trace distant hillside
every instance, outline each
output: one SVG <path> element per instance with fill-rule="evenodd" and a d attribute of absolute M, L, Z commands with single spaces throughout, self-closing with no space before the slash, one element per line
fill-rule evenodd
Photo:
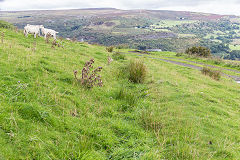
<path fill-rule="evenodd" d="M 187 47 L 195 45 L 203 45 L 210 48 L 214 54 L 223 55 L 229 54 L 233 50 L 240 47 L 240 34 L 239 30 L 240 24 L 240 18 L 236 16 L 220 15 L 214 14 L 200 13 L 181 11 L 140 10 L 123 10 L 108 8 L 96 8 L 92 9 L 59 10 L 28 11 L 12 12 L 0 12 L 0 19 L 13 23 L 20 28 L 23 28 L 27 23 L 32 24 L 42 24 L 48 28 L 52 28 L 60 32 L 59 36 L 71 38 L 83 39 L 91 43 L 97 43 L 110 46 L 113 45 L 125 44 L 135 48 L 139 48 L 158 49 L 183 52 Z"/>

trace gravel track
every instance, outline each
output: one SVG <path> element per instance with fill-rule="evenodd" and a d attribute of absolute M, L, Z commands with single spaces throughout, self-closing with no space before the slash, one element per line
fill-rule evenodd
<path fill-rule="evenodd" d="M 138 56 L 142 56 L 146 58 L 149 58 L 159 60 L 170 63 L 182 66 L 191 68 L 195 69 L 200 70 L 203 68 L 195 65 L 185 63 L 172 60 L 168 60 L 171 59 L 179 60 L 179 59 L 170 57 L 164 57 L 169 59 L 167 59 L 157 58 L 149 56 L 146 55 L 148 54 L 141 54 L 138 52 L 130 51 L 129 53 L 125 53 L 125 54 L 134 53 L 138 54 Z M 222 68 L 211 65 L 207 65 L 203 63 L 192 61 L 187 60 L 183 60 L 184 61 L 193 63 L 207 66 L 211 68 L 218 68 L 223 70 L 232 71 L 236 73 L 240 73 L 240 71 L 229 69 Z M 239 83 L 240 82 L 240 78 L 239 76 L 231 75 L 223 73 L 221 74 L 225 76 L 233 79 Z M 181 60 L 183 59 L 180 59 Z"/>

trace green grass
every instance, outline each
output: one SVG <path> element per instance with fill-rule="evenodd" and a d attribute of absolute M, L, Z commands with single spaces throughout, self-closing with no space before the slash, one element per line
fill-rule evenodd
<path fill-rule="evenodd" d="M 25 38 L 22 33 L 17 33 L 5 29 L 5 35 L 4 44 L 0 44 L 0 159 L 115 159 L 150 159 L 236 159 L 240 157 L 240 137 L 239 122 L 240 86 L 228 79 L 224 78 L 217 82 L 199 71 L 151 59 L 140 57 L 134 54 L 126 54 L 125 60 L 114 60 L 111 65 L 106 64 L 108 55 L 104 46 L 96 46 L 85 43 L 75 43 L 63 41 L 64 48 L 52 49 L 50 44 L 46 44 L 42 38 L 36 39 L 37 47 L 35 53 L 32 49 L 34 41 L 33 37 Z M 92 58 L 96 59 L 93 67 L 103 66 L 101 74 L 104 86 L 87 89 L 75 82 L 73 71 L 78 69 L 79 73 L 86 62 Z M 126 67 L 132 59 L 138 59 L 144 62 L 148 69 L 146 80 L 144 84 L 135 84 L 128 81 Z"/>
<path fill-rule="evenodd" d="M 168 57 L 172 58 L 176 58 L 179 59 L 174 61 L 184 61 L 184 63 L 192 64 L 198 66 L 204 66 L 200 64 L 191 63 L 193 62 L 187 62 L 183 60 L 186 60 L 193 61 L 202 63 L 215 66 L 223 69 L 232 69 L 240 71 L 239 63 L 238 61 L 226 60 L 221 60 L 214 58 L 206 58 L 193 56 L 189 56 L 184 54 L 179 53 L 178 55 L 181 54 L 182 56 L 176 56 L 177 54 L 174 52 L 156 52 L 151 54 L 153 55 L 151 56 L 155 57 L 168 58 Z M 238 75 L 237 73 L 229 71 L 225 71 L 223 72 L 229 73 L 234 75 Z"/>
<path fill-rule="evenodd" d="M 223 70 L 226 69 L 233 69 L 237 71 L 238 70 L 240 70 L 239 67 L 234 67 L 231 65 L 232 63 L 235 64 L 235 63 L 239 66 L 236 62 L 230 62 L 226 61 L 220 62 L 216 64 L 217 63 L 213 60 L 209 59 L 210 60 L 206 59 L 203 59 L 199 57 L 189 57 L 185 55 L 183 58 L 180 56 L 175 56 L 177 57 L 173 56 L 172 58 L 178 58 L 173 60 L 175 61 L 178 62 L 186 63 L 184 64 L 189 64 L 201 67 L 207 66 L 205 65 L 208 64 L 213 66 L 218 67 L 217 69 L 221 71 L 221 72 L 226 74 L 238 76 L 240 77 L 240 73 L 237 73 L 230 70 Z M 197 64 L 193 62 L 189 62 L 184 60 L 188 60 L 202 63 L 204 64 Z M 165 58 L 167 57 L 162 57 L 164 59 L 171 60 L 173 59 Z M 229 67 L 226 67 L 227 66 Z"/>
<path fill-rule="evenodd" d="M 240 45 L 229 45 L 230 49 L 233 50 L 240 50 Z"/>
<path fill-rule="evenodd" d="M 165 27 L 163 28 L 168 27 L 173 27 L 179 25 L 185 24 L 189 24 L 199 22 L 195 20 L 163 20 L 159 22 L 153 25 L 153 26 L 158 27 Z"/>

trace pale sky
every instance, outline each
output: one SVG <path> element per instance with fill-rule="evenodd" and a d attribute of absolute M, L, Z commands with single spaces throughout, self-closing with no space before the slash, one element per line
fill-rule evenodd
<path fill-rule="evenodd" d="M 29 10 L 33 10 L 56 9 L 70 9 L 93 8 L 108 8 L 129 9 L 148 9 L 167 10 L 190 11 L 223 14 L 229 14 L 240 15 L 240 0 L 0 0 L 0 9 L 3 11 Z"/>

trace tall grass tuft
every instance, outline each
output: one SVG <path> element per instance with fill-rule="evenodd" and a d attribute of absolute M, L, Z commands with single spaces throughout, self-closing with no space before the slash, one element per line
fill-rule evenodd
<path fill-rule="evenodd" d="M 181 53 L 176 53 L 176 56 L 179 57 L 183 56 L 185 54 Z"/>
<path fill-rule="evenodd" d="M 114 47 L 112 46 L 108 46 L 110 47 L 106 47 L 107 52 L 112 53 L 114 49 Z"/>
<path fill-rule="evenodd" d="M 1 34 L 1 41 L 2 45 L 4 41 L 4 37 L 5 33 L 3 31 Z"/>
<path fill-rule="evenodd" d="M 32 51 L 35 52 L 37 49 L 37 42 L 35 40 L 33 43 Z"/>
<path fill-rule="evenodd" d="M 207 75 L 216 80 L 220 80 L 221 76 L 221 71 L 217 70 L 214 70 L 208 67 L 203 67 L 201 71 L 203 73 L 201 74 Z"/>
<path fill-rule="evenodd" d="M 125 89 L 127 88 L 121 87 L 120 90 L 117 91 L 116 94 L 115 98 L 119 100 L 121 100 L 125 102 L 118 108 L 122 111 L 124 111 L 131 110 L 135 105 L 136 107 L 137 101 L 138 103 L 138 99 L 137 95 L 130 90 Z"/>
<path fill-rule="evenodd" d="M 147 73 L 147 68 L 145 64 L 142 61 L 136 60 L 132 61 L 131 61 L 128 67 L 129 73 L 129 80 L 134 83 L 143 83 L 145 81 Z"/>
<path fill-rule="evenodd" d="M 118 52 L 117 52 L 112 55 L 112 56 L 114 60 L 125 60 L 125 55 Z"/>

